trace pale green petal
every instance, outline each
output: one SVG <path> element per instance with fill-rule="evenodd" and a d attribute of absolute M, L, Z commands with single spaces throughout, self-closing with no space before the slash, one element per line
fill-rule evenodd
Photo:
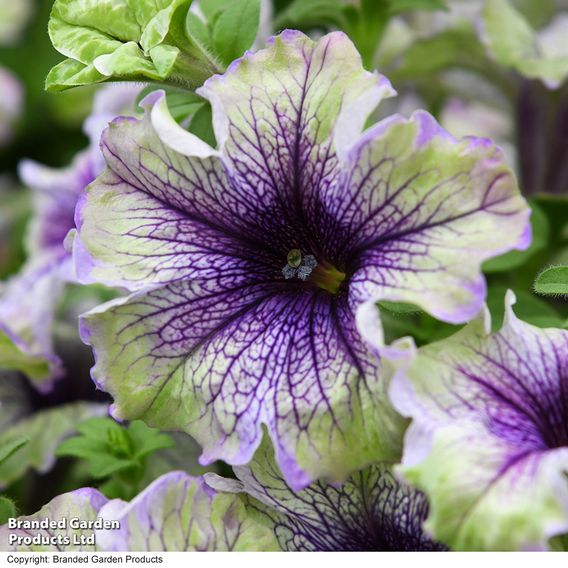
<path fill-rule="evenodd" d="M 255 511 L 247 509 L 244 501 L 239 495 L 219 494 L 205 484 L 201 478 L 193 478 L 182 472 L 172 472 L 159 478 L 129 503 L 118 500 L 110 501 L 100 512 L 100 517 L 110 521 L 120 521 L 120 530 L 97 530 L 97 545 L 100 550 L 111 551 L 264 551 L 278 549 L 275 538 L 271 530 L 263 524 Z"/>
<path fill-rule="evenodd" d="M 95 532 L 91 529 L 72 528 L 70 520 L 75 519 L 84 522 L 95 521 L 101 508 L 108 500 L 96 489 L 84 488 L 57 497 L 33 515 L 17 518 L 19 522 L 32 521 L 43 521 L 47 519 L 59 524 L 54 528 L 14 528 L 7 524 L 0 526 L 0 551 L 39 552 L 77 551 L 90 552 L 95 552 Z M 39 542 L 27 543 L 18 539 L 31 538 Z"/>
<path fill-rule="evenodd" d="M 522 75 L 531 79 L 541 79 L 550 89 L 556 89 L 568 78 L 568 48 L 561 54 L 547 54 L 537 34 L 525 18 L 514 6 L 509 0 L 487 0 L 483 13 L 483 30 L 482 37 L 489 51 L 498 62 L 505 66 L 513 68 Z"/>

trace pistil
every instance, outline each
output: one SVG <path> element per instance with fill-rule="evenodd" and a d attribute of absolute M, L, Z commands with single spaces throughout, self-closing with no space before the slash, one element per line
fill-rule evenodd
<path fill-rule="evenodd" d="M 321 261 L 311 273 L 310 283 L 333 294 L 337 294 L 339 291 L 342 284 L 346 277 L 345 273 L 340 271 L 326 261 Z"/>

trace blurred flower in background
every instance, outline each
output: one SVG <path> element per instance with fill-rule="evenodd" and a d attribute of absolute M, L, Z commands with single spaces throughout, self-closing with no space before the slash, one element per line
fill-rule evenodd
<path fill-rule="evenodd" d="M 33 0 L 0 0 L 0 45 L 12 45 L 18 42 L 21 38 L 23 30 L 33 15 L 34 9 L 34 5 Z"/>
<path fill-rule="evenodd" d="M 14 124 L 20 116 L 23 106 L 23 88 L 16 75 L 4 68 L 0 67 L 0 147 L 5 146 L 12 138 Z"/>
<path fill-rule="evenodd" d="M 85 123 L 85 132 L 89 137 L 91 146 L 76 156 L 69 167 L 58 169 L 50 168 L 28 159 L 20 163 L 20 177 L 23 183 L 33 191 L 32 218 L 28 226 L 26 239 L 28 258 L 22 270 L 8 281 L 0 298 L 0 363 L 3 367 L 24 371 L 42 391 L 51 389 L 53 381 L 62 375 L 61 362 L 53 350 L 52 333 L 53 319 L 65 282 L 74 281 L 70 260 L 71 256 L 64 244 L 66 236 L 74 227 L 75 206 L 85 188 L 102 172 L 104 166 L 98 145 L 98 141 L 103 130 L 113 118 L 123 111 L 128 114 L 132 111 L 139 88 L 134 86 L 112 85 L 102 88 L 95 99 L 93 112 Z"/>

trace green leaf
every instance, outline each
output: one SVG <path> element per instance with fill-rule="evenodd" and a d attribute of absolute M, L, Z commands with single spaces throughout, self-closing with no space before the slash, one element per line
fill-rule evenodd
<path fill-rule="evenodd" d="M 206 102 L 195 114 L 191 120 L 189 131 L 194 134 L 214 148 L 217 144 L 212 123 L 212 110 L 210 104 Z"/>
<path fill-rule="evenodd" d="M 173 440 L 167 435 L 154 428 L 150 428 L 140 421 L 134 421 L 126 428 L 108 417 L 92 418 L 84 422 L 77 428 L 79 435 L 64 441 L 57 450 L 57 456 L 71 456 L 88 461 L 89 474 L 96 479 L 102 479 L 116 474 L 128 472 L 131 485 L 135 485 L 139 479 L 143 478 L 146 465 L 143 460 L 149 455 L 161 449 L 170 448 L 174 445 Z M 115 497 L 114 492 L 124 488 L 123 481 L 109 484 L 109 490 Z M 136 487 L 130 487 L 126 493 L 130 493 Z"/>
<path fill-rule="evenodd" d="M 568 295 L 568 266 L 555 266 L 546 269 L 542 272 L 539 275 L 535 281 L 534 286 L 535 292 L 542 295 Z"/>
<path fill-rule="evenodd" d="M 166 95 L 168 107 L 173 118 L 180 123 L 184 122 L 196 114 L 206 103 L 204 99 L 196 94 L 185 91 L 178 91 L 171 89 L 166 90 Z"/>
<path fill-rule="evenodd" d="M 73 403 L 42 411 L 21 420 L 11 427 L 4 430 L 0 435 L 0 447 L 4 447 L 24 438 L 29 439 L 28 443 L 20 447 L 18 451 L 0 463 L 0 487 L 6 486 L 18 479 L 29 469 L 34 469 L 40 473 L 48 471 L 54 465 L 56 449 L 62 441 L 76 432 L 78 424 L 90 417 L 105 414 L 108 410 L 107 404 Z"/>
<path fill-rule="evenodd" d="M 198 45 L 205 51 L 213 51 L 212 29 L 209 24 L 190 11 L 187 15 L 185 27 L 185 32 L 188 38 L 189 38 Z"/>
<path fill-rule="evenodd" d="M 1 526 L 7 523 L 9 519 L 18 517 L 17 509 L 13 501 L 6 497 L 0 495 L 0 526 Z"/>
<path fill-rule="evenodd" d="M 422 312 L 421 308 L 413 304 L 400 302 L 382 301 L 378 302 L 380 308 L 383 308 L 394 314 L 416 314 Z"/>
<path fill-rule="evenodd" d="M 114 80 L 170 82 L 191 89 L 200 85 L 219 68 L 213 58 L 189 37 L 185 33 L 187 15 L 192 0 L 99 0 L 87 2 L 80 0 L 56 0 L 49 20 L 49 33 L 54 47 L 68 58 L 51 70 L 46 81 L 46 89 L 58 91 L 75 86 Z"/>
<path fill-rule="evenodd" d="M 208 21 L 211 21 L 230 5 L 234 0 L 200 0 L 199 5 L 200 10 Z"/>
<path fill-rule="evenodd" d="M 91 461 L 89 469 L 90 475 L 95 479 L 104 479 L 116 473 L 122 472 L 127 470 L 139 468 L 140 464 L 132 460 L 120 458 L 107 454 L 102 454 L 95 460 Z"/>
<path fill-rule="evenodd" d="M 486 64 L 487 58 L 483 46 L 479 43 L 476 32 L 470 24 L 463 24 L 454 28 L 448 29 L 433 37 L 415 42 L 405 52 L 400 66 L 396 71 L 396 76 L 400 79 L 408 79 L 412 80 L 418 77 L 426 77 L 431 79 L 431 75 L 450 68 L 461 67 L 469 68 L 473 67 L 482 67 Z"/>
<path fill-rule="evenodd" d="M 345 30 L 346 24 L 346 20 L 344 12 L 345 5 L 340 0 L 294 0 L 287 9 L 280 14 L 275 21 L 274 28 L 281 29 L 285 27 L 300 27 L 304 28 L 317 27 L 326 27 L 335 26 Z"/>
<path fill-rule="evenodd" d="M 0 465 L 9 458 L 15 453 L 29 442 L 28 438 L 23 437 L 19 437 L 1 446 L 0 447 Z"/>
<path fill-rule="evenodd" d="M 522 265 L 537 253 L 545 249 L 548 245 L 550 237 L 550 228 L 547 216 L 542 209 L 538 206 L 536 202 L 531 202 L 532 216 L 531 214 L 532 242 L 529 248 L 524 251 L 513 251 L 487 261 L 483 265 L 483 271 L 487 273 L 501 272 L 510 270 Z"/>
<path fill-rule="evenodd" d="M 96 460 L 101 455 L 107 451 L 107 444 L 102 440 L 89 438 L 85 436 L 81 437 L 74 437 L 66 440 L 57 448 L 56 455 L 58 457 L 75 457 L 87 460 Z"/>
<path fill-rule="evenodd" d="M 447 1 L 443 0 L 390 0 L 389 5 L 389 12 L 392 16 L 409 11 L 432 11 L 441 10 L 448 11 Z"/>
<path fill-rule="evenodd" d="M 260 0 L 233 0 L 223 11 L 216 20 L 213 31 L 213 45 L 216 53 L 226 66 L 236 59 L 242 56 L 244 52 L 252 46 L 257 35 L 260 18 Z"/>
<path fill-rule="evenodd" d="M 568 228 L 568 196 L 553 195 L 547 194 L 539 194 L 534 198 L 538 205 L 547 215 L 552 234 L 561 236 L 565 229 Z"/>
<path fill-rule="evenodd" d="M 128 431 L 133 444 L 133 454 L 136 458 L 140 459 L 159 450 L 174 447 L 174 442 L 170 436 L 162 433 L 158 430 L 153 428 L 149 428 L 143 421 L 135 421 L 131 423 Z"/>

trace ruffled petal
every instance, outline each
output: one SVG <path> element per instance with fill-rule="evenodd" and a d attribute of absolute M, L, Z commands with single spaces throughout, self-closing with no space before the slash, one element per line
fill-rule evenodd
<path fill-rule="evenodd" d="M 265 442 L 249 465 L 235 468 L 235 472 L 241 483 L 220 478 L 214 474 L 205 474 L 206 482 L 215 489 L 233 492 L 247 492 L 251 497 L 248 508 L 257 509 L 264 517 L 267 524 L 274 532 L 282 549 L 288 551 L 418 551 L 443 550 L 444 546 L 434 542 L 423 532 L 422 525 L 428 511 L 428 505 L 424 496 L 413 488 L 396 480 L 389 464 L 376 464 L 356 473 L 342 485 L 332 485 L 321 482 L 314 483 L 302 491 L 294 492 L 283 478 L 274 460 L 272 446 Z"/>
<path fill-rule="evenodd" d="M 80 196 L 89 183 L 93 181 L 96 176 L 94 167 L 93 154 L 89 149 L 77 155 L 69 167 L 60 169 L 54 169 L 30 160 L 24 160 L 20 165 L 19 172 L 22 182 L 32 190 L 33 196 L 34 214 L 27 238 L 28 250 L 30 255 L 35 256 L 40 255 L 48 251 L 64 251 L 63 243 L 67 234 L 74 226 L 74 215 L 75 207 Z"/>
<path fill-rule="evenodd" d="M 123 551 L 173 551 L 178 552 L 195 551 L 266 551 L 278 549 L 271 531 L 258 521 L 254 511 L 249 512 L 241 498 L 235 495 L 217 494 L 199 478 L 193 478 L 182 472 L 172 472 L 159 478 L 129 503 L 118 500 L 111 501 L 102 508 L 99 516 L 106 521 L 118 521 L 120 529 L 96 530 L 97 548 L 108 552 Z"/>
<path fill-rule="evenodd" d="M 326 219 L 332 220 L 326 228 L 327 241 L 338 237 L 342 244 L 340 254 L 351 267 L 350 293 L 357 302 L 375 302 L 379 299 L 414 303 L 438 318 L 453 323 L 469 321 L 480 309 L 487 289 L 480 268 L 483 261 L 515 248 L 524 250 L 530 244 L 531 234 L 529 220 L 530 210 L 518 190 L 513 174 L 507 166 L 500 150 L 488 140 L 472 138 L 456 141 L 427 113 L 419 111 L 408 120 L 398 116 L 387 119 L 367 132 L 349 155 L 342 181 L 325 195 Z"/>
<path fill-rule="evenodd" d="M 406 434 L 402 473 L 427 494 L 431 502 L 431 514 L 426 525 L 434 535 L 456 549 L 479 550 L 547 549 L 549 538 L 568 531 L 568 487 L 564 473 L 568 466 L 567 400 L 568 396 L 568 332 L 555 329 L 539 329 L 519 321 L 510 307 L 515 297 L 510 292 L 505 324 L 499 332 L 491 335 L 487 312 L 448 340 L 421 348 L 414 363 L 407 368 L 401 364 L 393 380 L 391 395 L 397 409 L 414 420 Z"/>

